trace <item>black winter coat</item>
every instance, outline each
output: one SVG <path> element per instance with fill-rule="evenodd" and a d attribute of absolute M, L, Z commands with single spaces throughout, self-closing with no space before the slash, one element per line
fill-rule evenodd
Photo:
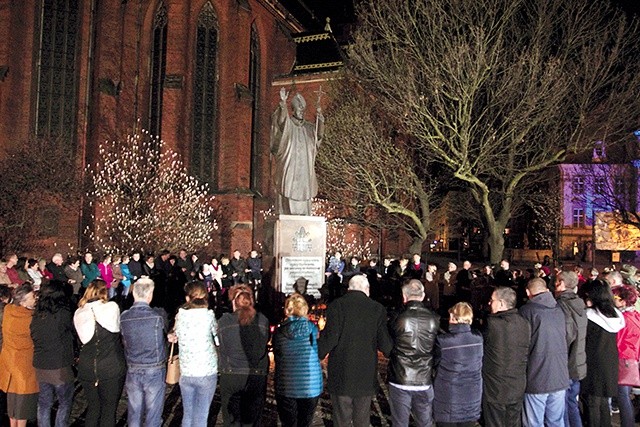
<path fill-rule="evenodd" d="M 345 396 L 358 397 L 374 395 L 378 387 L 377 373 L 378 359 L 377 350 L 388 356 L 392 348 L 392 342 L 387 329 L 387 314 L 385 308 L 380 304 L 369 298 L 364 292 L 353 290 L 335 300 L 328 306 L 326 314 L 327 323 L 318 340 L 318 350 L 320 361 L 329 353 L 328 370 L 328 380 L 327 389 L 329 393 Z"/>
<path fill-rule="evenodd" d="M 612 397 L 617 396 L 618 378 L 618 350 L 616 342 L 616 337 L 618 329 L 606 329 L 589 319 L 587 327 L 586 347 L 585 345 L 587 360 L 587 375 L 581 382 L 581 393 L 588 395 L 603 397 Z M 620 322 L 620 319 L 611 319 L 611 323 Z M 623 321 L 620 325 L 624 326 Z"/>
<path fill-rule="evenodd" d="M 421 301 L 409 301 L 403 311 L 394 319 L 390 322 L 389 329 L 394 345 L 388 365 L 388 381 L 393 384 L 417 386 L 428 385 L 432 384 L 433 350 L 439 326 L 439 317 L 429 309 L 425 308 Z"/>
<path fill-rule="evenodd" d="M 484 334 L 483 381 L 483 399 L 490 403 L 507 404 L 521 402 L 525 393 L 527 361 L 529 353 L 531 329 L 529 323 L 514 309 L 488 315 L 487 322 L 487 328 Z"/>
<path fill-rule="evenodd" d="M 48 313 L 44 314 L 34 313 L 30 327 L 31 335 L 34 345 L 34 353 L 33 364 L 34 368 L 52 370 L 72 366 L 74 361 L 74 355 L 73 351 L 74 337 L 73 316 L 70 310 L 65 308 L 60 310 L 54 314 Z"/>

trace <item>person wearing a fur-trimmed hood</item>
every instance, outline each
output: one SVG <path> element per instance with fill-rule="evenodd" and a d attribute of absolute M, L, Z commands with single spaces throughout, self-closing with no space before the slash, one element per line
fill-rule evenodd
<path fill-rule="evenodd" d="M 618 352 L 616 342 L 616 334 L 626 325 L 622 314 L 615 306 L 612 293 L 608 285 L 600 280 L 596 280 L 587 297 L 587 316 L 588 320 L 586 340 L 587 375 L 583 380 L 581 386 L 585 407 L 584 415 L 587 425 L 592 426 L 611 425 L 608 398 L 617 396 L 618 368 L 616 361 L 618 360 Z"/>

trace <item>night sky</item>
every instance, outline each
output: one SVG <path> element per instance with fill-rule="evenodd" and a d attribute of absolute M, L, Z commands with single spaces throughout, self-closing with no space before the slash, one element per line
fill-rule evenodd
<path fill-rule="evenodd" d="M 300 11 L 309 20 L 308 25 L 311 21 L 316 21 L 316 26 L 322 27 L 327 16 L 331 18 L 332 26 L 339 27 L 345 24 L 353 23 L 355 19 L 354 8 L 354 0 L 282 0 L 283 3 Z M 618 5 L 630 14 L 634 14 L 640 17 L 640 0 L 611 0 L 613 3 Z M 311 13 L 315 18 L 315 20 L 311 17 Z M 601 0 L 605 2 L 610 0 Z"/>

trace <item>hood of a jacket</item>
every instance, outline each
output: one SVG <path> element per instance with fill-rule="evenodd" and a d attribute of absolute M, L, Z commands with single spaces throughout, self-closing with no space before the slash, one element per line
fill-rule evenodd
<path fill-rule="evenodd" d="M 578 296 L 575 292 L 571 291 L 564 291 L 559 295 L 558 300 L 563 302 L 565 306 L 573 313 L 578 316 L 583 317 L 585 314 L 585 304 L 583 299 Z"/>
<path fill-rule="evenodd" d="M 296 339 L 305 338 L 314 332 L 313 323 L 304 318 L 292 316 L 288 318 L 280 325 L 279 330 L 282 335 L 288 339 Z"/>
<path fill-rule="evenodd" d="M 608 332 L 612 333 L 616 333 L 622 329 L 625 325 L 625 321 L 623 315 L 616 309 L 615 309 L 617 317 L 611 318 L 604 316 L 599 310 L 592 308 L 587 308 L 587 318 Z"/>
<path fill-rule="evenodd" d="M 534 296 L 529 300 L 532 302 L 550 308 L 556 307 L 557 303 L 551 292 L 545 291 Z"/>

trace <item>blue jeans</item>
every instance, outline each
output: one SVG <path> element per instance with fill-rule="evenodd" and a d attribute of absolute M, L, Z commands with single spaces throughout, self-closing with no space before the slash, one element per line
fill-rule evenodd
<path fill-rule="evenodd" d="M 618 405 L 620 412 L 620 423 L 621 427 L 633 427 L 635 424 L 634 409 L 630 397 L 631 390 L 631 386 L 622 385 L 618 385 Z"/>
<path fill-rule="evenodd" d="M 143 426 L 150 427 L 157 427 L 161 425 L 162 421 L 162 416 L 166 386 L 165 381 L 166 369 L 163 367 L 159 368 L 128 369 L 125 386 L 127 392 L 128 402 L 128 426 L 135 427 Z"/>
<path fill-rule="evenodd" d="M 534 394 L 525 393 L 524 400 L 523 423 L 523 427 L 544 427 L 546 425 L 557 427 L 565 427 L 564 416 L 566 402 L 565 401 L 566 389 L 552 393 Z"/>
<path fill-rule="evenodd" d="M 182 427 L 206 427 L 210 408 L 217 384 L 217 375 L 200 377 L 188 377 L 182 376 L 179 381 L 180 388 L 183 406 L 183 412 Z"/>
<path fill-rule="evenodd" d="M 389 386 L 389 400 L 391 412 L 392 426 L 408 426 L 411 413 L 415 421 L 415 425 L 419 427 L 431 427 L 433 424 L 433 418 L 432 407 L 434 396 L 433 386 L 423 391 L 404 390 L 391 384 Z"/>
<path fill-rule="evenodd" d="M 72 382 L 59 385 L 54 385 L 49 383 L 39 382 L 39 386 L 40 390 L 38 398 L 37 410 L 38 424 L 39 427 L 51 427 L 51 410 L 56 398 L 58 399 L 58 407 L 55 422 L 55 427 L 67 427 L 68 421 L 73 402 L 74 388 L 74 383 Z"/>
<path fill-rule="evenodd" d="M 578 398 L 580 391 L 580 380 L 574 380 L 572 379 L 569 387 L 566 392 L 565 402 L 566 402 L 564 421 L 566 427 L 581 427 L 583 426 L 581 418 L 579 406 L 578 402 Z"/>

